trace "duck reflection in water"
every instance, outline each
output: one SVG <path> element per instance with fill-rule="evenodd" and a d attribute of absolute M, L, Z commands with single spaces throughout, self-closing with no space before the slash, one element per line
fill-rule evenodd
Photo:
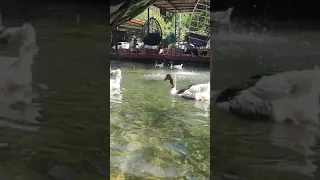
<path fill-rule="evenodd" d="M 303 128 L 294 125 L 280 124 L 274 124 L 269 135 L 270 140 L 273 145 L 282 148 L 286 149 L 293 152 L 301 155 L 301 159 L 298 159 L 294 161 L 292 160 L 281 159 L 281 160 L 278 159 L 276 163 L 272 165 L 272 168 L 277 169 L 283 171 L 299 173 L 307 176 L 312 177 L 318 168 L 314 163 L 316 161 L 313 156 L 316 154 L 312 149 L 316 148 L 317 142 L 317 138 L 319 138 L 319 127 L 314 126 L 312 125 L 308 125 Z"/>

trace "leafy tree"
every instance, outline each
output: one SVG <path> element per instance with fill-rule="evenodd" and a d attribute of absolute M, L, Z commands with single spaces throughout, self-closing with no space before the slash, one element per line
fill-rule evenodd
<path fill-rule="evenodd" d="M 156 19 L 159 23 L 161 27 L 163 35 L 162 39 L 166 39 L 170 34 L 170 33 L 174 33 L 174 28 L 175 22 L 174 24 L 175 17 L 173 16 L 176 16 L 177 26 L 177 37 L 178 39 L 179 27 L 179 14 L 169 13 L 168 13 L 164 16 L 160 15 L 160 11 L 157 7 L 153 6 L 150 6 L 150 18 L 152 17 Z M 188 13 L 182 13 L 181 16 L 181 20 L 180 41 L 184 41 L 185 36 L 188 31 L 189 31 L 189 27 L 192 15 L 192 12 Z M 203 34 L 209 36 L 210 34 L 210 27 L 203 24 L 202 23 L 198 24 L 195 22 L 191 22 L 193 26 L 199 27 L 197 32 L 195 33 Z M 135 18 L 143 21 L 147 21 L 148 17 L 148 9 L 145 10 Z M 205 13 L 201 13 L 202 16 L 205 16 Z"/>
<path fill-rule="evenodd" d="M 152 17 L 156 19 L 159 23 L 162 30 L 163 38 L 165 38 L 169 35 L 171 31 L 171 27 L 167 25 L 163 18 L 160 14 L 160 13 L 159 9 L 153 6 L 150 6 L 150 18 Z M 148 9 L 146 9 L 146 10 L 137 16 L 137 17 L 135 18 L 143 21 L 147 21 L 148 19 Z"/>

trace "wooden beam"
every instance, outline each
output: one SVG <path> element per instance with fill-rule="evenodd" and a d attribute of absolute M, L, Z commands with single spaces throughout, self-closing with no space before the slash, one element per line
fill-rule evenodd
<path fill-rule="evenodd" d="M 174 9 L 180 13 L 180 12 L 176 7 L 176 6 L 171 3 L 171 2 L 167 0 L 162 0 L 167 3 L 168 3 L 168 5 L 172 6 Z"/>

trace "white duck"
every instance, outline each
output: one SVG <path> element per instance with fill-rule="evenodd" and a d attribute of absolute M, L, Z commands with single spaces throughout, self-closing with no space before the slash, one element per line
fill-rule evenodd
<path fill-rule="evenodd" d="M 233 7 L 229 7 L 227 10 L 223 11 L 212 12 L 210 13 L 210 17 L 212 21 L 218 23 L 222 25 L 228 25 L 229 29 L 229 31 L 231 30 L 230 19 L 232 13 L 234 8 Z"/>
<path fill-rule="evenodd" d="M 121 89 L 121 81 L 122 77 L 120 68 L 115 70 L 111 70 L 110 75 L 114 76 L 110 78 L 110 96 L 117 95 L 115 94 L 120 94 L 121 90 L 120 87 Z"/>
<path fill-rule="evenodd" d="M 230 17 L 232 13 L 234 8 L 233 7 L 229 7 L 227 10 L 223 11 L 221 11 L 211 12 L 211 19 L 215 22 L 217 22 L 221 24 L 229 24 L 230 22 Z"/>
<path fill-rule="evenodd" d="M 156 67 L 161 68 L 165 67 L 164 66 L 164 62 L 160 63 L 157 63 L 157 61 L 155 61 L 155 67 L 158 68 Z"/>
<path fill-rule="evenodd" d="M 183 68 L 183 64 L 175 65 L 173 65 L 173 61 L 170 61 L 170 68 L 173 69 L 180 69 L 181 70 Z"/>
<path fill-rule="evenodd" d="M 38 47 L 36 43 L 36 38 L 35 31 L 33 27 L 30 23 L 26 22 L 20 27 L 5 28 L 0 35 L 0 38 L 6 38 L 15 36 L 20 38 L 21 44 L 19 50 L 19 57 L 6 57 L 0 56 L 0 62 L 1 66 L 0 73 L 0 88 L 6 93 L 12 93 L 17 90 L 25 90 L 32 82 L 32 76 L 31 67 L 33 63 L 34 57 L 38 51 Z"/>
<path fill-rule="evenodd" d="M 251 119 L 256 119 L 254 118 L 272 120 L 278 122 L 289 120 L 297 124 L 307 121 L 310 122 L 319 123 L 319 118 L 320 108 L 319 104 L 320 80 L 320 69 L 314 69 L 312 70 L 292 71 L 273 74 L 267 74 L 252 76 L 248 81 L 237 86 L 227 88 L 221 91 L 217 91 L 211 96 L 217 107 L 238 116 Z"/>
<path fill-rule="evenodd" d="M 110 76 L 121 76 L 121 70 L 120 69 L 112 70 L 110 66 Z"/>
<path fill-rule="evenodd" d="M 20 38 L 19 57 L 8 57 L 0 56 L 0 114 L 3 116 L 7 116 L 10 111 L 10 106 L 17 102 L 30 103 L 33 97 L 32 89 L 31 85 L 32 81 L 32 77 L 31 66 L 33 62 L 34 57 L 38 51 L 38 47 L 36 43 L 36 38 L 35 31 L 33 27 L 30 23 L 26 22 L 20 27 L 16 27 L 8 28 L 3 29 L 0 34 L 0 39 L 7 39 L 15 36 Z"/>
<path fill-rule="evenodd" d="M 210 99 L 210 83 L 207 83 L 195 85 L 190 85 L 189 87 L 179 90 L 176 89 L 177 84 L 177 80 L 175 75 L 173 74 L 167 74 L 164 80 L 164 81 L 169 80 L 171 85 L 170 95 L 177 95 L 183 97 L 183 98 L 192 100 L 209 101 Z"/>

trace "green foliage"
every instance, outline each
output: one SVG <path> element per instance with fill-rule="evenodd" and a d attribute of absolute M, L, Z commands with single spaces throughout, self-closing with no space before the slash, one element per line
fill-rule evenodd
<path fill-rule="evenodd" d="M 171 30 L 170 29 L 165 22 L 163 17 L 161 17 L 159 9 L 153 6 L 148 7 L 150 8 L 150 18 L 152 17 L 156 19 L 159 23 L 161 27 L 163 35 L 162 34 L 163 38 L 165 38 L 169 35 Z M 138 19 L 143 21 L 147 21 L 148 17 L 148 9 L 146 9 L 146 10 L 137 16 L 136 19 Z"/>
<path fill-rule="evenodd" d="M 206 21 L 208 22 L 206 23 L 199 23 L 195 21 L 192 21 L 190 20 L 193 19 L 191 20 L 196 20 L 200 22 L 204 22 L 205 20 L 206 13 L 204 12 L 200 12 L 202 13 L 197 12 L 199 16 L 195 15 L 192 19 L 191 17 L 191 13 L 189 18 L 188 20 L 188 24 L 191 21 L 191 26 L 198 27 L 196 32 L 200 34 L 207 35 L 205 36 L 210 36 L 210 28 L 209 24 L 210 26 L 209 17 Z M 201 17 L 198 19 L 197 19 L 200 15 Z"/>
<path fill-rule="evenodd" d="M 175 29 L 175 25 L 174 21 L 176 16 L 176 26 L 177 38 L 179 38 L 178 36 L 179 30 L 179 14 L 168 13 L 164 16 L 160 15 L 160 11 L 157 7 L 153 6 L 150 6 L 150 18 L 152 17 L 156 19 L 159 23 L 162 29 L 163 37 L 161 38 L 165 39 L 171 34 L 169 33 L 174 33 Z M 185 36 L 186 34 L 189 30 L 189 26 L 192 15 L 192 13 L 182 13 L 181 16 L 181 28 L 180 33 L 181 31 L 180 37 L 179 41 L 184 41 Z M 210 31 L 210 27 L 208 26 L 201 25 L 201 24 L 197 25 L 196 22 L 192 22 L 192 25 L 200 27 L 199 28 L 198 33 L 200 34 L 209 35 Z M 135 18 L 143 21 L 146 21 L 148 18 L 148 9 L 145 10 Z M 204 16 L 204 14 L 201 15 Z"/>

